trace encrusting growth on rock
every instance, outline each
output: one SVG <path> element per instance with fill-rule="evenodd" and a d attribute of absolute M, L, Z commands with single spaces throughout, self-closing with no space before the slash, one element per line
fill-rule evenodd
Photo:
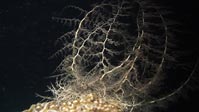
<path fill-rule="evenodd" d="M 75 100 L 70 102 L 64 101 L 57 103 L 54 101 L 47 102 L 43 103 L 38 103 L 34 105 L 31 106 L 30 109 L 23 111 L 24 112 L 111 112 L 122 112 L 123 109 L 120 107 L 122 107 L 119 103 L 118 101 L 109 99 L 111 100 L 100 98 L 97 96 L 91 93 L 90 94 L 79 96 L 81 97 Z"/>

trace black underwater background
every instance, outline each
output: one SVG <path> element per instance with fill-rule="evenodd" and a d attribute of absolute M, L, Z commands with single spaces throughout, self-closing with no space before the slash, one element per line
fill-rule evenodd
<path fill-rule="evenodd" d="M 51 74 L 60 60 L 58 59 L 52 60 L 48 58 L 56 51 L 56 47 L 54 45 L 55 40 L 63 33 L 63 25 L 54 23 L 51 18 L 54 16 L 58 15 L 59 11 L 61 11 L 63 7 L 67 5 L 72 4 L 80 6 L 84 8 L 88 7 L 90 3 L 95 3 L 96 0 L 1 0 L 0 3 L 0 112 L 19 112 L 29 107 L 31 104 L 36 103 L 42 99 L 36 96 L 35 93 L 38 93 L 42 95 L 51 95 L 45 92 L 47 89 L 47 85 L 54 82 L 54 79 L 48 78 Z M 180 38 L 187 44 L 181 49 L 188 49 L 192 52 L 189 58 L 193 58 L 197 57 L 199 52 L 198 21 L 199 10 L 197 0 L 154 0 L 159 2 L 162 1 L 162 3 L 172 8 L 173 11 L 176 15 L 175 19 L 177 19 L 181 21 L 190 35 L 185 35 Z M 199 111 L 198 102 L 199 104 L 199 92 L 198 85 L 196 85 L 184 96 L 179 98 L 176 102 L 174 101 L 165 112 L 195 112 Z"/>

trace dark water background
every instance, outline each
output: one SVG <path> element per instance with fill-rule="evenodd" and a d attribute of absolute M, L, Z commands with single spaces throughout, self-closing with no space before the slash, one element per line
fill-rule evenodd
<path fill-rule="evenodd" d="M 38 93 L 42 95 L 45 95 L 49 94 L 44 91 L 48 89 L 45 87 L 55 80 L 47 78 L 52 72 L 55 68 L 58 63 L 56 60 L 51 60 L 47 58 L 52 55 L 55 50 L 54 46 L 54 42 L 63 32 L 59 27 L 64 27 L 61 25 L 57 25 L 52 21 L 51 17 L 57 15 L 59 11 L 61 11 L 63 7 L 69 4 L 76 4 L 80 6 L 86 7 L 92 0 L 1 0 L 0 3 L 0 112 L 18 112 L 41 100 L 41 98 L 36 97 L 35 93 Z M 187 44 L 184 48 L 188 47 L 194 51 L 198 51 L 199 47 L 197 39 L 199 38 L 197 33 L 198 29 L 198 5 L 197 1 L 191 0 L 161 0 L 169 5 L 168 6 L 172 7 L 176 13 L 176 18 L 182 21 L 185 26 L 187 26 L 187 30 L 192 31 L 192 35 L 190 36 L 182 37 Z M 189 96 L 185 99 L 179 99 L 179 102 L 173 104 L 170 108 L 165 111 L 170 112 L 198 112 L 199 91 L 194 89 L 186 96 Z M 193 57 L 194 57 L 198 54 L 196 52 Z"/>

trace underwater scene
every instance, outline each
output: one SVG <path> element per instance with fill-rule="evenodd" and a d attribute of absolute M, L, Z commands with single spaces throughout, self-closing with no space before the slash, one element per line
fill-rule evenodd
<path fill-rule="evenodd" d="M 1 53 L 0 68 L 0 112 L 193 112 L 198 110 L 197 103 L 199 99 L 199 81 L 198 77 L 199 69 L 199 47 L 197 33 L 197 10 L 196 3 L 192 0 L 188 1 L 182 0 L 15 0 L 0 1 L 0 49 Z"/>

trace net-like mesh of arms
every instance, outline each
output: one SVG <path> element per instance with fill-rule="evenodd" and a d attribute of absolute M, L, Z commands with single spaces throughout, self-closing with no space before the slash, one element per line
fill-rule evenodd
<path fill-rule="evenodd" d="M 65 18 L 53 17 L 54 20 L 73 27 L 73 30 L 67 32 L 57 40 L 57 44 L 62 44 L 64 47 L 57 51 L 53 56 L 64 56 L 63 60 L 57 68 L 56 71 L 60 72 L 56 85 L 49 88 L 54 95 L 52 104 L 57 104 L 65 102 L 85 100 L 84 99 L 88 94 L 98 99 L 103 99 L 104 105 L 107 104 L 114 105 L 115 112 L 126 111 L 133 111 L 134 108 L 164 100 L 174 95 L 181 90 L 185 84 L 190 80 L 191 74 L 184 84 L 173 92 L 165 96 L 156 98 L 152 97 L 150 89 L 152 89 L 164 78 L 166 66 L 164 63 L 167 61 L 171 62 L 176 60 L 174 57 L 170 55 L 170 47 L 174 44 L 169 41 L 173 39 L 170 30 L 175 23 L 170 22 L 164 16 L 168 12 L 162 12 L 160 7 L 155 6 L 143 0 L 106 0 L 101 3 L 94 6 L 91 10 L 87 11 L 75 6 L 69 6 L 66 8 L 72 8 L 81 12 L 82 18 Z M 32 112 L 36 106 L 33 106 L 28 112 Z M 96 109 L 95 111 L 104 112 L 105 110 Z M 61 110 L 53 109 L 57 112 L 62 112 Z M 50 105 L 49 103 L 45 103 L 42 105 Z M 94 105 L 91 109 L 95 109 Z M 47 108 L 43 110 L 51 110 Z M 95 112 L 93 110 L 87 112 Z M 75 110 L 78 112 L 83 112 L 81 111 Z M 114 103 L 108 103 L 110 102 L 116 102 Z"/>

